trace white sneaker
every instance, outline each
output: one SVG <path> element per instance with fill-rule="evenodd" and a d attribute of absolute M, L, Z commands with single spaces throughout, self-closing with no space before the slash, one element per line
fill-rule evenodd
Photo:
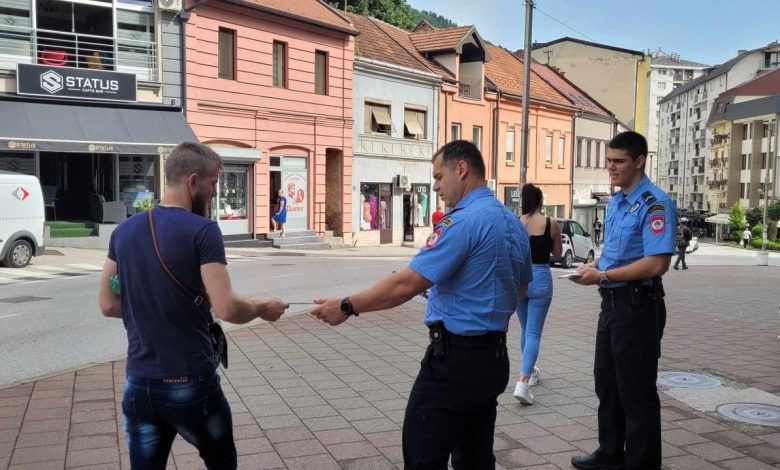
<path fill-rule="evenodd" d="M 539 380 L 540 374 L 540 370 L 538 367 L 534 367 L 534 370 L 529 379 L 528 384 L 529 386 L 533 386 L 537 385 Z"/>
<path fill-rule="evenodd" d="M 515 388 L 513 395 L 517 400 L 524 404 L 528 404 L 529 405 L 534 403 L 534 396 L 530 393 L 529 384 L 518 381 Z"/>

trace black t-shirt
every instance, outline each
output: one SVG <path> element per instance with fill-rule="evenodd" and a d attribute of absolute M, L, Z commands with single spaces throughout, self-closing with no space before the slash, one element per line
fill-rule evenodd
<path fill-rule="evenodd" d="M 161 378 L 210 373 L 215 370 L 214 354 L 208 330 L 208 319 L 187 294 L 171 280 L 160 264 L 154 249 L 146 211 L 127 219 L 112 234 L 107 257 L 117 262 L 124 324 L 127 330 L 128 346 L 127 373 L 146 378 Z M 153 211 L 158 246 L 167 265 L 180 282 L 193 291 L 205 291 L 200 272 L 201 265 L 212 263 L 227 263 L 221 232 L 216 222 L 176 207 L 159 207 Z"/>

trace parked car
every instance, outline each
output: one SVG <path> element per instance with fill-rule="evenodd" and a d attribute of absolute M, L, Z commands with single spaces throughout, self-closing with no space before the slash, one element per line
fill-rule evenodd
<path fill-rule="evenodd" d="M 562 252 L 561 257 L 551 256 L 551 264 L 556 263 L 560 263 L 562 267 L 567 269 L 571 267 L 574 262 L 590 262 L 594 260 L 595 254 L 594 245 L 590 234 L 584 230 L 580 224 L 574 220 L 559 218 L 557 220 L 560 229 L 562 240 Z"/>
<path fill-rule="evenodd" d="M 26 266 L 34 256 L 44 254 L 43 239 L 45 218 L 44 197 L 39 180 L 34 176 L 0 170 L 0 231 L 0 259 L 7 267 L 18 268 Z"/>

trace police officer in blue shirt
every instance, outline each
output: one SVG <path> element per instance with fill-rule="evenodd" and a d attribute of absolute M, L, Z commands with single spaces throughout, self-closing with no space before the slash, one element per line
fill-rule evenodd
<path fill-rule="evenodd" d="M 574 281 L 583 285 L 598 285 L 602 301 L 597 331 L 594 372 L 596 392 L 598 399 L 599 448 L 589 456 L 573 456 L 571 464 L 580 469 L 661 469 L 661 437 L 660 404 L 656 388 L 657 371 L 661 337 L 667 318 L 661 276 L 668 270 L 674 250 L 676 207 L 667 194 L 650 182 L 644 172 L 648 145 L 644 137 L 634 132 L 625 132 L 613 137 L 608 146 L 606 161 L 612 185 L 621 187 L 607 206 L 603 249 L 599 259 L 579 269 L 580 277 Z"/>
<path fill-rule="evenodd" d="M 330 325 L 338 325 L 356 313 L 393 308 L 431 287 L 424 323 L 429 327 L 430 343 L 407 404 L 402 439 L 405 469 L 446 469 L 451 454 L 454 469 L 494 469 L 493 439 L 498 395 L 505 391 L 509 376 L 509 363 L 506 347 L 506 332 L 511 318 L 531 279 L 531 261 L 528 234 L 516 216 L 497 200 L 485 184 L 485 166 L 479 150 L 470 142 L 459 140 L 444 145 L 433 157 L 434 190 L 451 210 L 435 227 L 425 246 L 406 268 L 383 279 L 369 289 L 342 299 L 314 300 L 319 306 L 311 313 Z"/>

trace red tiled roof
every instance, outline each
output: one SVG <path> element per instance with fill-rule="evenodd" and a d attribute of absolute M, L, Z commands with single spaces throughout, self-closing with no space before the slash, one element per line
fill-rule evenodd
<path fill-rule="evenodd" d="M 532 71 L 537 74 L 560 93 L 566 97 L 577 107 L 586 112 L 608 118 L 611 117 L 610 113 L 600 106 L 596 101 L 565 78 L 548 66 L 540 63 L 532 62 Z"/>
<path fill-rule="evenodd" d="M 776 70 L 760 76 L 720 94 L 713 103 L 711 113 L 708 119 L 707 125 L 709 126 L 717 122 L 725 120 L 726 108 L 731 105 L 737 96 L 763 96 L 780 95 L 780 70 Z"/>
<path fill-rule="evenodd" d="M 485 73 L 488 79 L 494 83 L 500 90 L 522 96 L 523 88 L 524 64 L 507 50 L 487 43 L 485 48 L 492 58 L 490 62 L 485 62 Z M 532 98 L 566 106 L 573 106 L 570 101 L 535 73 L 532 66 L 530 93 Z"/>
<path fill-rule="evenodd" d="M 428 72 L 428 67 L 422 63 L 413 55 L 407 51 L 376 24 L 371 18 L 350 13 L 346 15 L 352 22 L 355 27 L 359 30 L 360 34 L 355 41 L 355 56 L 377 60 L 398 65 Z"/>
<path fill-rule="evenodd" d="M 452 81 L 455 77 L 452 73 L 435 61 L 423 55 L 415 46 L 412 41 L 410 33 L 404 30 L 374 18 L 370 18 L 371 21 L 409 54 L 418 61 L 426 66 L 432 72 L 441 76 L 445 79 Z"/>
<path fill-rule="evenodd" d="M 411 34 L 411 39 L 416 48 L 421 52 L 431 52 L 455 49 L 461 42 L 469 31 L 473 30 L 473 26 L 463 26 L 457 27 L 417 32 Z"/>
<path fill-rule="evenodd" d="M 334 9 L 320 0 L 227 0 L 235 3 L 244 5 L 295 19 L 309 23 L 331 28 L 352 34 L 356 34 L 357 30 L 353 27 L 345 17 Z"/>

